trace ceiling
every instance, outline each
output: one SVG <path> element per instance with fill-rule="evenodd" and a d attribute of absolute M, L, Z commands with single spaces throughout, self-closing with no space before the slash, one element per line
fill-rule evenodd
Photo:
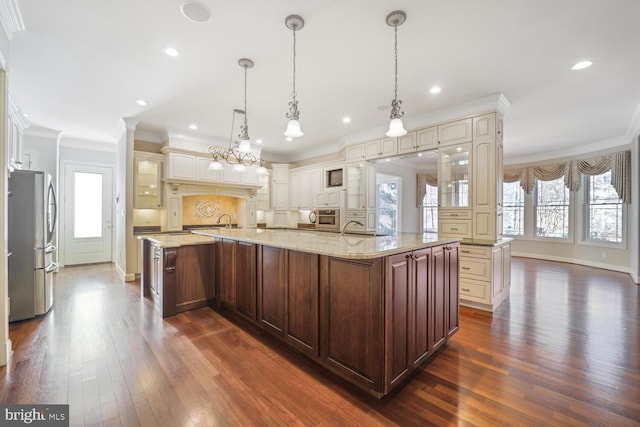
<path fill-rule="evenodd" d="M 640 106 L 640 0 L 465 0 L 447 1 L 399 0 L 392 2 L 309 0 L 281 0 L 273 3 L 260 0 L 199 0 L 212 12 L 209 22 L 192 22 L 181 14 L 182 0 L 41 1 L 17 0 L 26 30 L 12 35 L 9 60 L 10 90 L 33 126 L 62 131 L 63 138 L 113 142 L 120 117 L 137 119 L 136 138 L 160 141 L 168 135 L 183 135 L 228 142 L 233 108 L 243 108 L 244 71 L 236 61 L 245 56 L 256 63 L 248 72 L 248 121 L 251 140 L 262 139 L 262 156 L 268 160 L 291 161 L 334 152 L 359 139 L 384 136 L 394 87 L 393 28 L 384 23 L 386 15 L 396 8 L 407 12 L 407 21 L 398 28 L 399 93 L 407 125 L 417 124 L 431 113 L 501 93 L 512 103 L 505 116 L 505 162 L 539 158 L 557 152 L 584 152 L 586 146 L 598 149 L 628 143 Z M 292 87 L 292 33 L 284 24 L 285 16 L 294 13 L 303 16 L 306 26 L 297 33 L 297 88 L 303 137 L 287 142 L 283 135 Z M 593 66 L 579 72 L 570 68 L 581 59 L 593 60 Z M 180 56 L 170 57 L 163 52 L 168 45 L 177 48 Z M 443 89 L 436 96 L 428 91 L 435 84 Z M 341 121 L 346 114 L 353 120 L 347 125 Z M 136 105 L 138 99 L 146 99 L 148 106 Z M 199 129 L 188 129 L 193 122 Z"/>

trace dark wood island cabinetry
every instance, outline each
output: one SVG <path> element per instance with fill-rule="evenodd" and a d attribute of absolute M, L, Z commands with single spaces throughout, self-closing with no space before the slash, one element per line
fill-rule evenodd
<path fill-rule="evenodd" d="M 197 233 L 212 238 L 208 245 L 215 253 L 209 253 L 216 272 L 210 271 L 210 284 L 215 283 L 217 306 L 241 315 L 334 373 L 379 398 L 396 388 L 437 351 L 458 330 L 458 241 L 423 241 L 419 238 L 397 237 L 374 238 L 370 237 L 315 236 L 314 243 L 301 244 L 299 239 L 308 238 L 309 234 L 298 236 L 284 231 L 261 234 L 256 231 L 228 230 L 201 231 Z"/>

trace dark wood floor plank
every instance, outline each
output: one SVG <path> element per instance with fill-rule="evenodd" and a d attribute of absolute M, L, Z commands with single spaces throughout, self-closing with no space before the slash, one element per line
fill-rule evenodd
<path fill-rule="evenodd" d="M 249 426 L 253 425 L 428 426 L 465 425 L 474 426 L 640 426 L 640 293 L 627 275 L 577 265 L 513 258 L 511 297 L 494 314 L 464 307 L 460 310 L 460 330 L 444 349 L 395 394 L 378 401 L 342 381 L 253 326 L 245 330 L 233 319 L 206 307 L 163 320 L 158 317 L 148 300 L 141 299 L 137 283 L 121 283 L 110 265 L 64 268 L 55 276 L 55 308 L 44 317 L 9 325 L 14 352 L 10 365 L 0 368 L 0 401 L 8 403 L 69 403 L 71 425 L 138 426 Z"/>

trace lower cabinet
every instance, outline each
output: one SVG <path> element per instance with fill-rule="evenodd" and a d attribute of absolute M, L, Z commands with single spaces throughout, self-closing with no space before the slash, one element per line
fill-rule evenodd
<path fill-rule="evenodd" d="M 176 315 L 181 312 L 203 307 L 212 304 L 214 297 L 214 278 L 215 265 L 212 261 L 215 257 L 215 244 L 207 244 L 167 248 L 151 244 L 146 238 L 143 242 L 143 267 L 141 283 L 143 296 L 151 298 L 155 308 L 163 318 Z"/>
<path fill-rule="evenodd" d="M 251 319 L 262 328 L 308 356 L 342 378 L 380 398 L 400 384 L 458 330 L 458 243 L 372 259 L 347 259 L 219 239 L 216 263 L 220 305 Z"/>
<path fill-rule="evenodd" d="M 319 255 L 265 246 L 259 246 L 258 253 L 258 282 L 257 313 L 259 325 L 284 339 L 297 349 L 313 356 L 318 356 L 318 296 L 319 292 L 318 277 Z"/>
<path fill-rule="evenodd" d="M 235 311 L 252 320 L 256 320 L 256 249 L 257 245 L 228 239 L 219 239 L 216 263 L 218 267 L 216 281 L 218 285 L 218 304 Z"/>
<path fill-rule="evenodd" d="M 322 339 L 320 357 L 324 365 L 334 372 L 353 383 L 376 393 L 382 393 L 384 354 L 383 356 L 384 335 L 383 312 L 383 259 L 379 258 L 371 260 L 351 260 L 322 256 L 321 261 L 321 302 L 320 306 Z"/>
<path fill-rule="evenodd" d="M 386 362 L 385 393 L 390 390 L 424 362 L 458 330 L 459 320 L 457 270 L 457 258 L 458 244 L 451 244 L 391 256 L 387 258 L 385 297 L 385 316 L 386 320 L 385 343 Z"/>
<path fill-rule="evenodd" d="M 504 239 L 497 243 L 485 245 L 463 244 L 460 250 L 460 283 L 459 287 L 461 304 L 489 311 L 493 311 L 499 307 L 502 302 L 508 298 L 510 293 L 511 239 Z"/>

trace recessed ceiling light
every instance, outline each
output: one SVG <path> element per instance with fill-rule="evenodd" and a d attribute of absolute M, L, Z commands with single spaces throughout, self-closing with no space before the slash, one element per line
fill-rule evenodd
<path fill-rule="evenodd" d="M 148 105 L 146 101 L 141 99 L 140 99 L 136 101 L 137 104 L 141 106 L 145 106 Z"/>
<path fill-rule="evenodd" d="M 293 141 L 293 138 L 291 137 L 288 137 L 287 136 L 286 141 L 290 142 Z"/>
<path fill-rule="evenodd" d="M 589 67 L 593 64 L 592 61 L 588 60 L 584 60 L 577 63 L 570 69 L 575 70 L 581 70 Z"/>
<path fill-rule="evenodd" d="M 188 19 L 192 21 L 200 23 L 207 22 L 210 18 L 211 14 L 209 8 L 205 5 L 199 2 L 189 0 L 184 2 L 180 7 L 182 14 Z"/>
<path fill-rule="evenodd" d="M 441 88 L 437 86 L 435 86 L 431 88 L 430 91 L 431 94 L 436 94 L 441 92 Z"/>
<path fill-rule="evenodd" d="M 189 128 L 192 130 L 197 130 L 198 128 L 199 127 L 195 124 L 193 123 L 189 125 Z"/>
<path fill-rule="evenodd" d="M 343 116 L 342 122 L 346 124 L 351 122 L 351 118 L 347 116 L 345 116 L 344 118 Z"/>
<path fill-rule="evenodd" d="M 255 142 L 257 144 L 262 144 L 263 142 L 263 140 L 261 139 L 256 139 Z"/>
<path fill-rule="evenodd" d="M 23 115 L 25 118 L 29 116 L 28 115 L 27 113 L 23 113 Z"/>
<path fill-rule="evenodd" d="M 176 48 L 171 47 L 167 47 L 164 51 L 166 55 L 173 57 L 177 57 L 179 54 L 179 53 Z"/>

